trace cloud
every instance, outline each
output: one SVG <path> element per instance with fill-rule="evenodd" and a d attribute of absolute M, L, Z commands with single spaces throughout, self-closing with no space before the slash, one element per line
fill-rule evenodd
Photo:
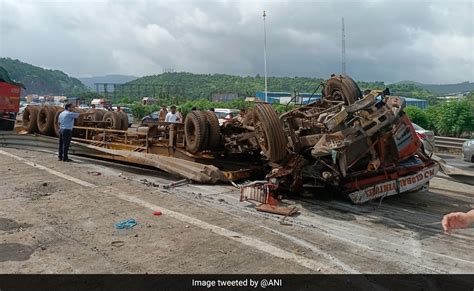
<path fill-rule="evenodd" d="M 389 82 L 412 80 L 431 83 L 474 81 L 474 5 L 472 1 L 309 1 L 233 1 L 229 0 L 133 1 L 31 1 L 0 0 L 0 55 L 15 58 L 43 67 L 61 69 L 74 76 L 87 76 L 109 74 L 149 75 L 161 73 L 164 68 L 197 73 L 225 73 L 245 75 L 263 74 L 263 33 L 262 10 L 267 10 L 267 51 L 269 75 L 326 77 L 341 70 L 341 17 L 345 17 L 347 73 L 359 80 L 381 80 Z"/>

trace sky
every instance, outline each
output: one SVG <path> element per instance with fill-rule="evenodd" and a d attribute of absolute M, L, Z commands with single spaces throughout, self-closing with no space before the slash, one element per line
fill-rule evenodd
<path fill-rule="evenodd" d="M 393 82 L 409 80 L 427 83 L 449 83 L 474 81 L 474 0 L 416 1 L 391 0 L 341 1 L 251 0 L 247 1 L 175 0 L 82 1 L 0 0 L 0 56 L 13 58 L 42 67 L 62 70 L 76 78 L 112 74 L 120 74 L 140 76 L 159 74 L 166 70 L 211 74 L 218 73 L 241 75 L 264 75 L 264 34 L 262 11 L 266 10 L 267 69 L 269 76 L 301 76 L 327 78 L 333 73 L 341 73 L 342 45 L 341 18 L 345 20 L 346 72 L 356 80 Z"/>

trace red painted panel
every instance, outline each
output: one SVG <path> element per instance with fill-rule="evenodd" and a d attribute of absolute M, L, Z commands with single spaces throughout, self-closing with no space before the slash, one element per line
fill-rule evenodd
<path fill-rule="evenodd" d="M 21 87 L 2 82 L 0 82 L 0 112 L 17 112 L 19 111 L 19 107 L 21 91 Z"/>

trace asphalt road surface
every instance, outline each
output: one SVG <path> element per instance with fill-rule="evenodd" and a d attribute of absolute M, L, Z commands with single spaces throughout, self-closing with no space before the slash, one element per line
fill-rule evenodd
<path fill-rule="evenodd" d="M 468 162 L 463 160 L 461 155 L 443 154 L 436 154 L 440 157 L 446 161 L 449 165 L 465 170 L 474 172 L 474 163 Z"/>
<path fill-rule="evenodd" d="M 313 193 L 313 197 L 289 197 L 282 202 L 299 207 L 299 215 L 284 219 L 280 216 L 256 211 L 253 203 L 239 201 L 239 190 L 229 185 L 200 185 L 192 184 L 166 190 L 162 186 L 178 179 L 160 171 L 142 169 L 73 156 L 74 163 L 58 162 L 55 154 L 2 148 L 0 152 L 0 204 L 0 273 L 241 273 L 264 274 L 289 273 L 474 273 L 474 228 L 458 230 L 451 235 L 444 234 L 440 224 L 443 214 L 454 211 L 464 211 L 474 208 L 474 187 L 439 176 L 432 179 L 429 192 L 400 194 L 357 206 L 339 197 L 322 198 L 324 193 Z M 133 217 L 139 224 L 129 229 L 117 229 L 114 224 Z M 153 215 L 154 211 L 161 211 L 161 215 Z"/>

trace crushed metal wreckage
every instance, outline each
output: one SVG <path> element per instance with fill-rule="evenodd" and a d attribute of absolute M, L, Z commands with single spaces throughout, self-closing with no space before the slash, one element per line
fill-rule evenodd
<path fill-rule="evenodd" d="M 361 203 L 377 198 L 404 192 L 424 189 L 431 178 L 436 175 L 439 165 L 422 150 L 421 144 L 411 123 L 404 111 L 405 103 L 403 98 L 390 95 L 389 90 L 367 90 L 363 95 L 356 83 L 348 76 L 340 75 L 332 75 L 325 85 L 321 99 L 278 116 L 267 103 L 257 105 L 249 122 L 255 129 L 258 142 L 271 167 L 264 181 L 241 188 L 242 200 L 259 200 L 254 198 L 257 194 L 248 195 L 247 187 L 257 188 L 266 193 L 271 189 L 274 194 L 296 192 L 306 188 L 317 194 L 320 191 L 342 193 L 348 197 L 355 203 Z"/>
<path fill-rule="evenodd" d="M 263 180 L 241 186 L 241 200 L 254 200 L 263 204 L 276 205 L 274 198 L 289 193 L 309 189 L 316 195 L 323 192 L 342 193 L 356 203 L 399 193 L 424 189 L 439 168 L 439 164 L 425 153 L 410 121 L 404 111 L 405 103 L 403 98 L 390 95 L 388 90 L 368 90 L 362 93 L 355 82 L 346 75 L 332 75 L 323 86 L 322 97 L 311 103 L 287 112 L 279 116 L 270 104 L 260 102 L 242 118 L 228 120 L 221 125 L 214 112 L 196 110 L 188 113 L 183 123 L 155 122 L 129 130 L 125 114 L 95 110 L 81 112 L 73 132 L 74 143 L 84 155 L 155 167 L 189 180 L 201 183 L 215 183 L 219 181 L 237 181 L 251 178 Z M 22 127 L 16 128 L 19 132 L 43 135 L 34 137 L 34 141 L 47 145 L 54 151 L 55 138 L 48 138 L 44 135 L 57 136 L 58 116 L 62 109 L 50 106 L 26 107 Z M 1 146 L 22 146 L 27 137 L 5 135 Z M 296 211 L 287 209 L 288 214 Z"/>

